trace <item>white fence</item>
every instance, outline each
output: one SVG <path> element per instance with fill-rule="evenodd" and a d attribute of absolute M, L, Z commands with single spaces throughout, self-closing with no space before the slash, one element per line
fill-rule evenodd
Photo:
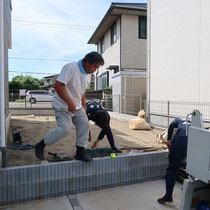
<path fill-rule="evenodd" d="M 172 120 L 177 117 L 184 118 L 195 109 L 199 110 L 202 113 L 204 122 L 206 126 L 210 126 L 210 103 L 183 102 L 167 101 L 151 101 L 148 107 L 146 100 L 143 100 L 141 95 L 135 94 L 124 95 L 100 94 L 93 94 L 91 93 L 87 95 L 87 101 L 95 100 L 101 102 L 102 105 L 109 111 L 137 116 L 139 110 L 144 109 L 145 113 L 147 113 L 146 120 L 152 124 L 163 127 L 167 127 Z M 47 109 L 52 110 L 51 102 L 37 102 L 36 104 L 32 104 L 29 102 L 25 102 L 24 100 L 20 101 L 16 100 L 16 101 L 12 100 L 14 101 L 10 101 L 10 109 L 13 114 L 15 110 L 22 109 L 30 109 L 31 111 L 34 109 L 39 110 L 43 109 L 45 110 Z M 146 109 L 149 107 L 149 110 Z"/>

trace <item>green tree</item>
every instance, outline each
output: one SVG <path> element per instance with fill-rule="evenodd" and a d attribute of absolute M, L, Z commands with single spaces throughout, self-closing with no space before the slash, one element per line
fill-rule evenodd
<path fill-rule="evenodd" d="M 44 84 L 44 80 L 42 79 L 38 79 L 31 76 L 27 76 L 19 75 L 21 76 L 17 76 L 11 79 L 13 80 L 9 82 L 9 89 L 21 89 L 34 90 L 38 90 L 42 88 L 40 87 Z"/>

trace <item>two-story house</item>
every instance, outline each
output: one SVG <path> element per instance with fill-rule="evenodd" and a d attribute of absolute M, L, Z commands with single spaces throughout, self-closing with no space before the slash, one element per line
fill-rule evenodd
<path fill-rule="evenodd" d="M 105 62 L 104 66 L 100 67 L 95 74 L 95 90 L 100 90 L 108 87 L 112 87 L 113 101 L 113 111 L 117 111 L 125 113 L 131 113 L 138 111 L 141 99 L 146 99 L 146 61 L 147 19 L 147 5 L 143 3 L 112 3 L 110 7 L 93 34 L 88 43 L 97 45 L 98 52 L 102 54 Z"/>
<path fill-rule="evenodd" d="M 9 109 L 9 98 L 8 77 L 8 48 L 11 48 L 11 2 L 10 0 L 4 1 L 6 0 L 0 0 L 0 166 L 6 167 L 6 137 L 7 131 L 9 127 L 10 118 Z"/>

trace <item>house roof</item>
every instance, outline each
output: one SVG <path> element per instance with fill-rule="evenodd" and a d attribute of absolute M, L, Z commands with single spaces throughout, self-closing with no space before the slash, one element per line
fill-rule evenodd
<path fill-rule="evenodd" d="M 43 77 L 45 79 L 55 77 L 59 75 L 60 74 L 56 74 L 54 75 Z"/>
<path fill-rule="evenodd" d="M 110 7 L 105 15 L 101 21 L 91 37 L 88 42 L 88 44 L 97 44 L 98 42 L 103 36 L 106 32 L 121 14 L 125 14 L 140 15 L 141 13 L 144 14 L 147 10 L 147 4 L 145 3 L 118 3 L 112 2 L 111 6 Z"/>
<path fill-rule="evenodd" d="M 126 8 L 131 9 L 129 8 L 136 9 L 147 9 L 147 4 L 145 3 L 118 3 L 112 2 L 112 6 L 113 5 L 117 7 Z"/>

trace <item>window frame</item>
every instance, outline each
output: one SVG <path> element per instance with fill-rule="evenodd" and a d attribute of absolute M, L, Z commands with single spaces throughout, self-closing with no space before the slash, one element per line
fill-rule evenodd
<path fill-rule="evenodd" d="M 109 71 L 107 71 L 101 74 L 101 84 L 102 86 L 101 85 L 102 89 L 103 89 L 107 87 L 109 87 Z M 105 84 L 107 85 L 104 85 Z"/>
<path fill-rule="evenodd" d="M 105 45 L 104 40 L 104 36 L 103 36 L 100 41 L 100 48 L 101 54 L 105 52 Z"/>
<path fill-rule="evenodd" d="M 111 41 L 111 45 L 113 45 L 117 40 L 117 26 L 116 21 L 111 27 L 110 31 Z"/>

